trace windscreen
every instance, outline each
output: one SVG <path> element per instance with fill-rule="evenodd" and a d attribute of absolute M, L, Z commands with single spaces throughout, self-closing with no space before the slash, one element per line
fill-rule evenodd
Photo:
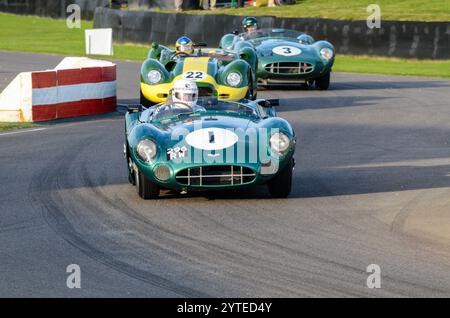
<path fill-rule="evenodd" d="M 193 116 L 200 115 L 206 112 L 210 112 L 227 114 L 231 114 L 254 117 L 259 117 L 259 114 L 255 108 L 249 105 L 243 103 L 223 101 L 219 101 L 214 97 L 199 97 L 197 104 L 191 108 L 186 106 L 181 103 L 172 102 L 159 105 L 155 109 L 151 114 L 151 120 L 160 121 L 164 119 L 168 119 L 172 117 L 176 119 L 181 116 Z"/>
<path fill-rule="evenodd" d="M 270 38 L 285 38 L 296 39 L 301 35 L 305 33 L 299 31 L 286 29 L 279 29 L 269 28 L 267 29 L 260 29 L 256 31 L 252 32 L 246 33 L 241 34 L 240 37 L 244 40 L 252 41 L 253 40 L 257 41 L 258 40 Z"/>

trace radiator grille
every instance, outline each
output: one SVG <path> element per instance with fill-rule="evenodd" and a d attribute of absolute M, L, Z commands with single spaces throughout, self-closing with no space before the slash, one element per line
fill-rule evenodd
<path fill-rule="evenodd" d="M 302 62 L 279 62 L 275 63 L 272 63 L 265 66 L 266 71 L 270 73 L 277 74 L 304 74 L 309 73 L 313 71 L 313 67 L 311 64 Z"/>
<path fill-rule="evenodd" d="M 177 182 L 183 185 L 194 186 L 236 185 L 240 185 L 250 183 L 255 179 L 256 175 L 252 169 L 240 166 L 223 165 L 217 166 L 202 166 L 185 169 L 179 172 L 176 176 Z"/>

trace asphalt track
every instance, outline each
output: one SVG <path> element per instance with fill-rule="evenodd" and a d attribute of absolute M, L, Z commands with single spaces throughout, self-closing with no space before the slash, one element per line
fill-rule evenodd
<path fill-rule="evenodd" d="M 202 193 L 184 196 L 168 194 L 158 201 L 142 201 L 127 181 L 122 154 L 124 116 L 116 114 L 46 124 L 43 130 L 0 134 L 0 297 L 77 296 L 191 297 L 214 296 L 236 297 L 357 296 L 450 296 L 450 80 L 346 74 L 332 75 L 332 86 L 329 91 L 299 90 L 268 90 L 260 92 L 260 96 L 282 99 L 278 114 L 291 122 L 299 137 L 293 192 L 288 199 L 272 200 L 263 186 L 230 193 Z M 60 56 L 0 52 L 0 89 L 19 71 L 52 67 L 61 60 Z M 137 101 L 139 63 L 118 62 L 119 102 Z M 377 263 L 381 268 L 381 289 L 367 289 L 366 266 Z M 81 266 L 81 289 L 68 289 L 66 267 L 73 263 Z"/>

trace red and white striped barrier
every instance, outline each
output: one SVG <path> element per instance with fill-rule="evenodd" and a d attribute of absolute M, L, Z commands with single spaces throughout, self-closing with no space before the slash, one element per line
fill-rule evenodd
<path fill-rule="evenodd" d="M 0 95 L 0 121 L 29 122 L 53 120 L 54 119 L 97 114 L 114 111 L 116 107 L 116 67 L 114 63 L 84 58 L 65 58 L 55 69 L 51 70 L 35 72 L 20 73 Z"/>

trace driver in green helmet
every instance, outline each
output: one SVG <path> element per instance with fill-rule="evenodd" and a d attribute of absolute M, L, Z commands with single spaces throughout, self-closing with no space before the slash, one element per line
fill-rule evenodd
<path fill-rule="evenodd" d="M 245 17 L 242 22 L 242 26 L 244 30 L 245 34 L 246 33 L 254 32 L 258 30 L 258 22 L 256 18 L 254 17 Z"/>

